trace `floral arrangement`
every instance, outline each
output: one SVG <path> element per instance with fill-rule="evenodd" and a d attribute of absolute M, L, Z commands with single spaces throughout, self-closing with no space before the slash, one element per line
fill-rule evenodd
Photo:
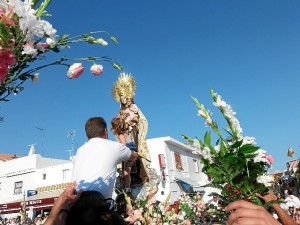
<path fill-rule="evenodd" d="M 73 37 L 67 35 L 57 36 L 57 30 L 47 21 L 41 18 L 51 15 L 45 10 L 52 0 L 45 0 L 39 4 L 40 0 L 2 0 L 0 3 L 0 101 L 7 101 L 7 97 L 12 93 L 16 94 L 24 89 L 22 85 L 26 80 L 30 79 L 34 82 L 37 80 L 39 75 L 37 71 L 46 67 L 54 65 L 63 65 L 68 67 L 67 75 L 70 79 L 79 77 L 84 70 L 82 63 L 78 62 L 72 64 L 67 64 L 66 61 L 74 60 L 79 61 L 88 61 L 92 63 L 91 69 L 91 73 L 95 75 L 100 75 L 103 71 L 103 66 L 95 62 L 100 61 L 105 61 L 110 63 L 117 69 L 122 70 L 121 66 L 108 57 L 96 57 L 72 58 L 60 57 L 57 61 L 33 68 L 29 66 L 35 61 L 44 58 L 46 52 L 53 52 L 58 53 L 65 48 L 69 48 L 71 43 L 79 43 L 83 42 L 105 46 L 109 44 L 103 38 L 94 36 L 97 34 L 103 34 L 108 36 L 112 42 L 118 44 L 117 39 L 105 31 L 90 32 Z"/>
<path fill-rule="evenodd" d="M 168 204 L 170 195 L 164 203 L 160 202 L 155 199 L 155 195 L 158 191 L 157 187 L 153 187 L 148 194 L 146 198 L 138 198 L 133 201 L 126 195 L 127 206 L 127 210 L 126 215 L 124 215 L 126 221 L 130 224 L 140 225 L 145 224 L 157 225 L 186 224 L 201 224 L 204 220 L 204 214 L 203 216 L 204 209 L 203 207 L 199 208 L 199 205 L 196 198 L 192 198 L 186 195 L 182 195 L 178 202 L 179 202 L 178 208 L 176 209 Z"/>
<path fill-rule="evenodd" d="M 211 128 L 217 136 L 216 144 L 212 144 L 211 131 L 206 132 L 203 140 L 197 138 L 190 138 L 185 135 L 182 136 L 191 144 L 195 147 L 195 153 L 199 155 L 203 164 L 203 172 L 212 178 L 208 186 L 213 187 L 218 189 L 222 192 L 219 195 L 225 205 L 233 201 L 239 200 L 243 199 L 259 205 L 265 205 L 263 201 L 256 196 L 256 193 L 265 194 L 272 185 L 274 180 L 272 176 L 267 174 L 267 169 L 271 166 L 274 161 L 273 157 L 266 154 L 266 151 L 257 146 L 254 137 L 242 136 L 242 129 L 231 106 L 224 101 L 221 96 L 216 93 L 211 89 L 210 93 L 213 99 L 213 103 L 220 111 L 225 119 L 228 126 L 224 132 L 226 137 L 222 133 L 216 121 L 213 122 L 212 113 L 203 106 L 197 99 L 192 97 L 198 108 L 198 115 L 205 119 L 205 125 Z"/>

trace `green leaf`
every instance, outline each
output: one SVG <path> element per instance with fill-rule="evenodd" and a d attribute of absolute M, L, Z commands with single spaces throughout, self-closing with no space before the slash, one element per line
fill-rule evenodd
<path fill-rule="evenodd" d="M 116 63 L 111 64 L 113 65 L 113 67 L 119 70 L 122 70 L 124 68 L 122 66 Z"/>
<path fill-rule="evenodd" d="M 234 148 L 237 148 L 241 146 L 243 142 L 243 139 L 239 141 L 237 141 L 230 147 Z"/>
<path fill-rule="evenodd" d="M 110 38 L 114 43 L 119 44 L 117 40 L 114 36 L 110 36 Z"/>
<path fill-rule="evenodd" d="M 257 151 L 260 147 L 254 146 L 251 144 L 245 144 L 247 145 L 243 145 L 239 150 L 240 153 L 247 154 L 253 153 Z"/>
<path fill-rule="evenodd" d="M 211 138 L 210 133 L 212 133 L 208 131 L 208 132 L 205 133 L 204 140 L 204 144 L 208 146 L 211 146 Z"/>
<path fill-rule="evenodd" d="M 9 42 L 11 39 L 12 34 L 10 33 L 9 29 L 4 23 L 1 19 L 0 22 L 0 45 L 3 47 L 7 47 Z"/>
<path fill-rule="evenodd" d="M 53 0 L 44 0 L 46 1 L 42 2 L 40 6 L 37 10 L 35 14 L 37 17 L 48 16 L 49 16 L 51 15 L 47 13 L 45 9 L 46 9 L 51 2 Z"/>

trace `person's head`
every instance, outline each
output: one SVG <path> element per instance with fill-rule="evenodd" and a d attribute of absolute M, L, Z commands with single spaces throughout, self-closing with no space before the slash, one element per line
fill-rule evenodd
<path fill-rule="evenodd" d="M 121 225 L 125 225 L 127 224 L 121 216 L 113 210 L 110 210 L 102 195 L 96 191 L 84 191 L 81 195 L 77 202 L 73 205 L 69 213 L 66 221 L 66 225 Z"/>
<path fill-rule="evenodd" d="M 281 193 L 277 193 L 276 196 L 279 201 L 280 199 L 281 201 L 282 197 Z"/>
<path fill-rule="evenodd" d="M 218 200 L 218 196 L 217 195 L 213 195 L 213 201 L 217 202 Z"/>
<path fill-rule="evenodd" d="M 86 122 L 85 127 L 86 134 L 88 138 L 89 139 L 99 137 L 104 138 L 108 138 L 107 128 L 106 121 L 101 117 L 92 117 Z"/>
<path fill-rule="evenodd" d="M 124 121 L 119 117 L 116 117 L 111 120 L 111 130 L 115 135 L 119 135 L 124 133 L 126 130 L 126 125 Z"/>

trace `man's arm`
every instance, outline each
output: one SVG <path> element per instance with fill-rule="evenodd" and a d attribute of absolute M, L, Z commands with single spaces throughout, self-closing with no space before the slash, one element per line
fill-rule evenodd
<path fill-rule="evenodd" d="M 137 152 L 133 151 L 131 151 L 131 155 L 130 156 L 127 160 L 129 162 L 135 162 L 137 160 L 138 154 Z"/>
<path fill-rule="evenodd" d="M 274 203 L 276 204 L 273 204 L 269 207 L 272 207 L 278 216 L 280 222 L 284 225 L 296 225 L 296 223 L 292 217 L 287 214 L 285 210 L 282 209 L 278 203 Z M 257 193 L 256 196 L 264 200 L 266 203 L 277 200 L 277 198 L 271 190 L 270 190 L 267 195 L 263 196 Z"/>
<path fill-rule="evenodd" d="M 68 186 L 65 190 L 58 198 L 55 202 L 46 221 L 43 225 L 64 225 L 69 211 L 74 204 L 79 198 L 82 192 L 81 191 L 77 192 L 76 189 L 77 184 L 78 183 L 74 182 L 69 185 Z"/>

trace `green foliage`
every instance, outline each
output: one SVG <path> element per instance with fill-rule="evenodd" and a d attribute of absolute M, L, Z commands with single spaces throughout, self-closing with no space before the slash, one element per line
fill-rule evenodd
<path fill-rule="evenodd" d="M 258 183 L 258 177 L 266 176 L 266 171 L 270 164 L 266 158 L 265 151 L 261 150 L 259 146 L 256 145 L 253 139 L 242 136 L 238 121 L 235 117 L 235 113 L 229 105 L 221 99 L 221 97 L 211 89 L 210 93 L 213 99 L 215 107 L 218 107 L 229 127 L 224 131 L 227 136 L 226 140 L 218 127 L 217 122 L 212 120 L 212 115 L 196 98 L 192 97 L 198 109 L 198 115 L 205 119 L 205 124 L 211 128 L 214 131 L 218 138 L 215 146 L 212 146 L 212 138 L 211 131 L 206 132 L 202 141 L 197 138 L 191 138 L 185 135 L 181 136 L 196 148 L 195 152 L 200 155 L 200 158 L 203 164 L 202 171 L 212 178 L 211 182 L 203 187 L 211 187 L 219 189 L 222 193 L 219 196 L 226 205 L 233 201 L 240 200 L 245 200 L 250 201 L 258 205 L 263 205 L 262 200 L 256 197 L 256 193 L 265 194 L 267 193 L 269 183 Z M 216 212 L 222 216 L 223 216 L 222 212 Z"/>

